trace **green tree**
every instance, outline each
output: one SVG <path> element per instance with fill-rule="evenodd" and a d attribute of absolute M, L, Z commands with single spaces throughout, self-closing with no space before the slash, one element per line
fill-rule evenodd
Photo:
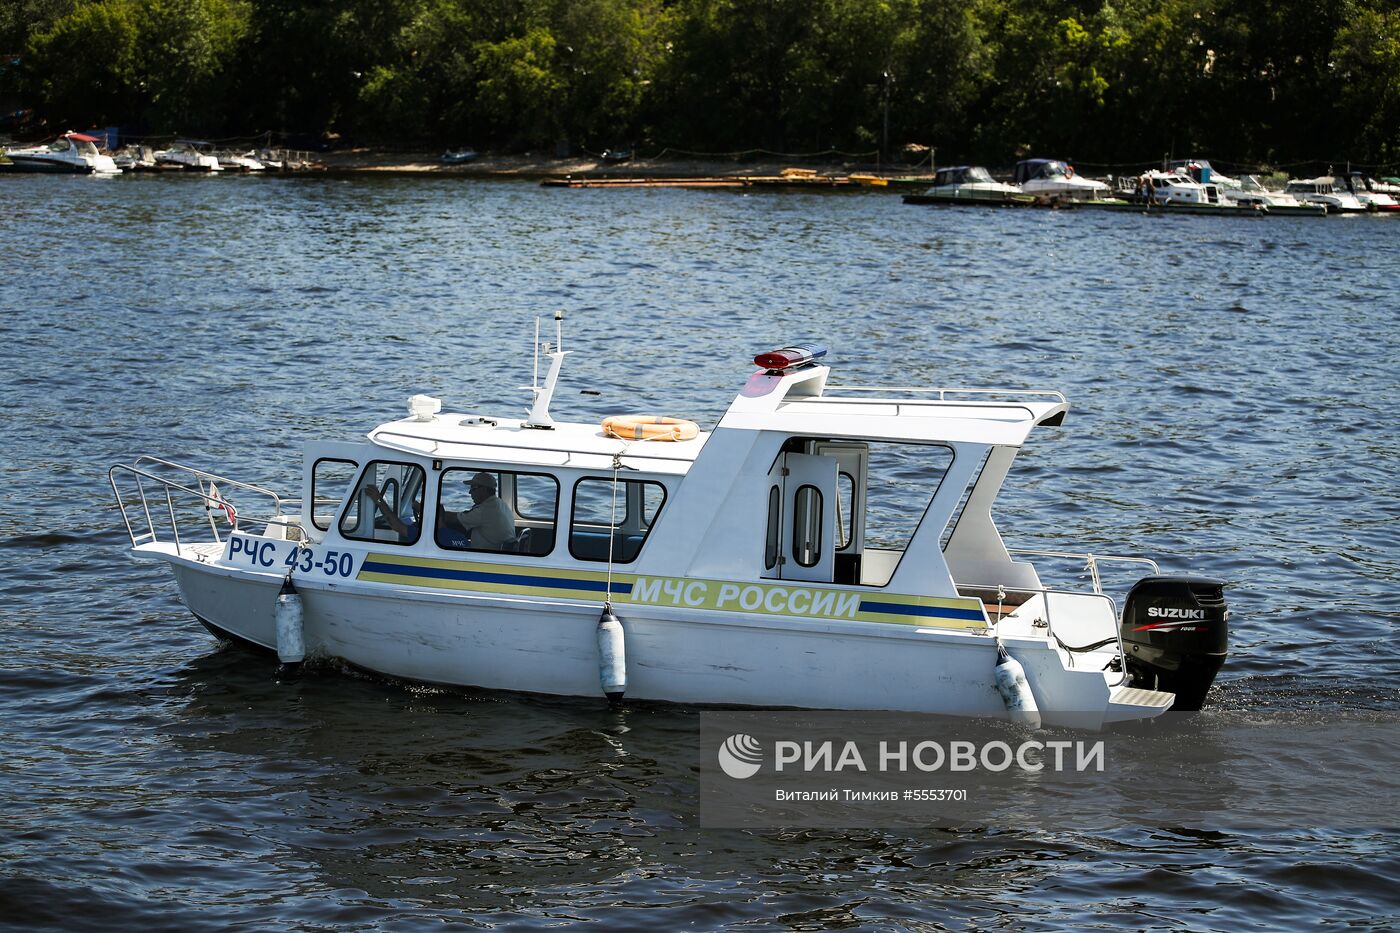
<path fill-rule="evenodd" d="M 146 117 L 154 126 L 197 132 L 211 131 L 224 128 L 230 67 L 249 27 L 250 7 L 246 0 L 147 0 L 139 4 L 143 87 L 149 101 Z"/>
<path fill-rule="evenodd" d="M 30 35 L 25 51 L 24 62 L 28 91 L 42 103 L 45 115 L 55 124 L 64 128 L 85 127 L 124 119 L 143 105 L 140 84 L 140 13 L 130 0 L 102 0 L 79 7 L 60 17 L 47 28 Z"/>
<path fill-rule="evenodd" d="M 671 13 L 657 0 L 557 0 L 548 11 L 549 23 L 556 40 L 555 69 L 562 88 L 557 100 L 557 124 L 568 139 L 598 149 L 632 143 L 644 133 L 645 107 L 667 50 Z"/>
<path fill-rule="evenodd" d="M 1338 110 L 1347 124 L 1356 128 L 1355 139 L 1359 143 L 1358 156 L 1374 162 L 1400 163 L 1400 10 L 1367 8 L 1359 4 L 1349 4 L 1350 16 L 1336 33 L 1331 59 L 1338 88 Z"/>
<path fill-rule="evenodd" d="M 474 70 L 478 76 L 476 99 L 479 114 L 488 133 L 496 138 L 510 138 L 513 143 L 526 145 L 560 138 L 562 128 L 556 102 L 564 87 L 556 63 L 557 43 L 548 29 L 536 26 L 529 29 L 521 36 L 479 43 L 475 50 Z"/>
<path fill-rule="evenodd" d="M 48 31 L 56 21 L 72 12 L 79 0 L 8 0 L 0 5 L 0 55 L 8 55 L 20 52 L 25 49 L 31 35 Z"/>

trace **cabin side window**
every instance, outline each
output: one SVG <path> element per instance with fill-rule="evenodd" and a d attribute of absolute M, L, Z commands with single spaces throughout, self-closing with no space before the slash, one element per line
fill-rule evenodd
<path fill-rule="evenodd" d="M 782 499 L 781 488 L 774 484 L 770 489 L 768 505 L 767 526 L 764 562 L 765 570 L 772 570 L 777 564 L 779 556 L 781 529 L 781 509 Z"/>
<path fill-rule="evenodd" d="M 435 541 L 443 549 L 546 556 L 554 549 L 560 485 L 555 477 L 545 474 L 501 470 L 484 467 L 463 467 L 444 470 L 440 478 Z"/>
<path fill-rule="evenodd" d="M 355 461 L 335 458 L 320 458 L 313 463 L 311 492 L 312 500 L 311 518 L 315 527 L 323 531 L 329 530 L 342 503 L 342 497 L 354 478 L 358 465 Z"/>
<path fill-rule="evenodd" d="M 340 534 L 344 539 L 403 545 L 416 544 L 421 534 L 425 485 L 425 476 L 422 467 L 416 464 L 388 461 L 374 461 L 366 466 L 342 515 L 339 527 Z"/>
<path fill-rule="evenodd" d="M 631 479 L 614 481 L 610 478 L 583 478 L 575 484 L 569 544 L 571 554 L 578 560 L 608 562 L 610 541 L 612 560 L 616 563 L 630 563 L 636 559 L 652 526 L 662 510 L 665 500 L 665 487 L 659 482 Z"/>
<path fill-rule="evenodd" d="M 801 485 L 795 494 L 792 543 L 792 556 L 800 567 L 814 567 L 822 558 L 822 525 L 823 497 L 821 491 L 814 485 Z"/>
<path fill-rule="evenodd" d="M 836 501 L 836 550 L 840 551 L 849 547 L 854 536 L 855 492 L 855 481 L 851 474 L 844 470 L 839 470 L 837 478 Z"/>

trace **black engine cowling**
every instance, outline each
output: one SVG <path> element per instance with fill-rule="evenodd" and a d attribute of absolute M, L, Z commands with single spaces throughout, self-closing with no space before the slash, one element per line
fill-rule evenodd
<path fill-rule="evenodd" d="M 1181 576 L 1148 576 L 1138 581 L 1127 594 L 1120 629 L 1127 656 L 1127 666 L 1135 685 L 1176 694 L 1173 710 L 1200 710 L 1208 690 L 1225 659 L 1228 648 L 1228 610 L 1223 592 L 1224 583 L 1204 578 Z"/>

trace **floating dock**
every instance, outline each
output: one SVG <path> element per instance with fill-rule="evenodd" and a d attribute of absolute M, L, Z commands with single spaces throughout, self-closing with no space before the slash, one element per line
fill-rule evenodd
<path fill-rule="evenodd" d="M 844 175 L 819 175 L 815 173 L 796 172 L 791 174 L 678 177 L 578 177 L 547 178 L 540 183 L 544 187 L 585 188 L 718 188 L 783 187 L 822 188 L 855 187 L 866 182 Z"/>
<path fill-rule="evenodd" d="M 1173 202 L 1157 203 L 1146 203 L 1116 199 L 1061 202 L 1063 208 L 1155 214 L 1183 214 L 1225 216 L 1325 216 L 1327 212 L 1323 206 L 1317 205 L 1274 207 L 1255 207 L 1232 204 L 1208 204 Z"/>

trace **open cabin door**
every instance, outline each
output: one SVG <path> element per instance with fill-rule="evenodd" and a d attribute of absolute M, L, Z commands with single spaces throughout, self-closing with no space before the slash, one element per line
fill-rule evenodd
<path fill-rule="evenodd" d="M 301 495 L 301 524 L 311 542 L 319 542 L 338 520 L 342 504 L 362 466 L 375 456 L 376 448 L 370 444 L 346 442 L 317 442 L 306 446 Z"/>
<path fill-rule="evenodd" d="M 835 571 L 834 582 L 845 584 L 860 584 L 862 577 L 862 556 L 865 550 L 866 501 L 869 455 L 869 446 L 862 442 L 838 441 L 814 441 L 809 443 L 809 452 L 815 455 L 835 460 L 837 464 L 836 508 L 834 532 Z"/>
<path fill-rule="evenodd" d="M 769 506 L 764 576 L 771 578 L 825 582 L 833 581 L 838 462 L 833 458 L 788 452 L 780 455 L 769 476 Z"/>

